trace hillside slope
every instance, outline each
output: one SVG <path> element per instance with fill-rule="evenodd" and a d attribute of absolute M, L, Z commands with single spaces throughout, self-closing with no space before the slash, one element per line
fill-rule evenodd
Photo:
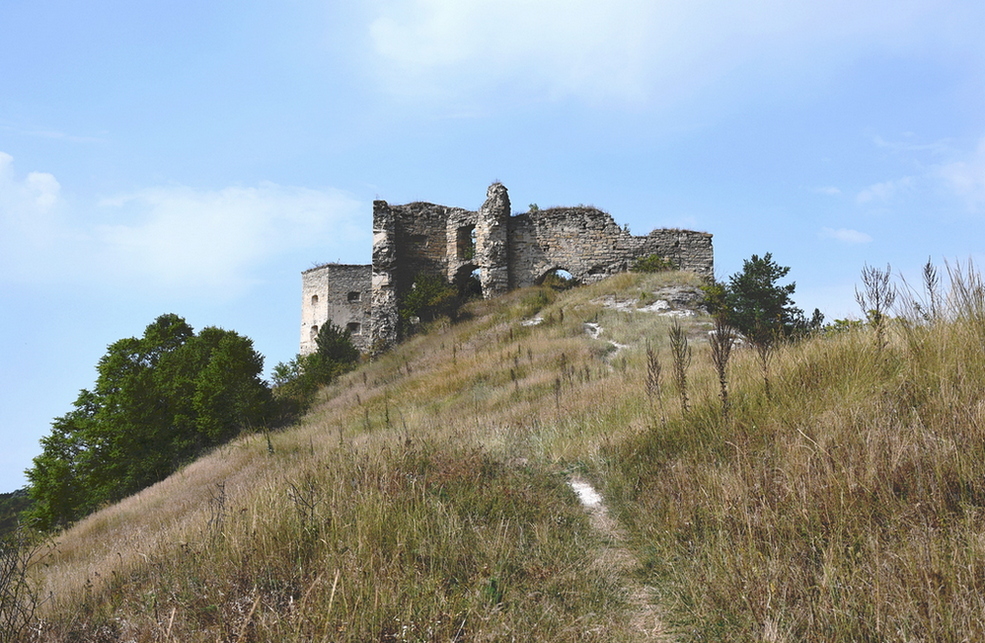
<path fill-rule="evenodd" d="M 215 451 L 159 484 L 87 518 L 61 536 L 44 569 L 44 580 L 54 599 L 47 605 L 43 640 L 497 640 L 513 637 L 535 640 L 635 640 L 640 635 L 627 624 L 626 611 L 635 609 L 621 579 L 596 563 L 603 542 L 566 483 L 566 471 L 587 470 L 611 427 L 644 427 L 649 422 L 635 374 L 638 351 L 612 344 L 637 344 L 668 321 L 656 312 L 654 291 L 666 283 L 696 285 L 691 275 L 652 277 L 627 275 L 555 298 L 551 290 L 521 291 L 495 301 L 474 303 L 467 322 L 435 328 L 339 380 L 300 425 L 281 433 L 249 435 Z M 653 310 L 633 313 L 613 308 L 616 296 Z"/>
<path fill-rule="evenodd" d="M 663 302 L 692 303 L 693 277 L 684 274 L 626 275 L 557 295 L 547 290 L 518 291 L 495 301 L 474 303 L 465 322 L 436 326 L 333 384 L 302 423 L 284 432 L 246 436 L 202 458 L 165 481 L 89 517 L 61 536 L 37 573 L 49 592 L 39 641 L 473 641 L 492 640 L 625 641 L 660 639 L 667 624 L 678 640 L 960 640 L 981 638 L 985 536 L 981 524 L 985 356 L 985 315 L 969 309 L 962 320 L 901 324 L 882 348 L 864 328 L 783 347 L 763 368 L 754 351 L 737 347 L 727 374 L 732 412 L 724 418 L 706 340 L 709 322 Z M 683 324 L 695 353 L 688 373 L 689 412 L 684 415 L 673 379 L 667 331 L 675 318 Z M 576 476 L 595 483 L 608 507 L 605 516 L 583 510 L 567 482 Z M 647 360 L 647 341 L 657 360 Z"/>

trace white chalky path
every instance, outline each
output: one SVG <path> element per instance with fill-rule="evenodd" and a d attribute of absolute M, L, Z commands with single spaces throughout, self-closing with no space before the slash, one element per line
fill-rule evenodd
<path fill-rule="evenodd" d="M 577 476 L 572 476 L 567 482 L 585 509 L 590 515 L 592 527 L 603 536 L 604 544 L 600 550 L 594 564 L 621 577 L 625 588 L 627 601 L 631 607 L 632 629 L 638 633 L 640 641 L 656 641 L 666 643 L 675 640 L 667 631 L 656 606 L 651 603 L 652 590 L 634 580 L 632 574 L 637 562 L 625 544 L 625 534 L 619 525 L 608 514 L 604 499 L 589 482 Z"/>

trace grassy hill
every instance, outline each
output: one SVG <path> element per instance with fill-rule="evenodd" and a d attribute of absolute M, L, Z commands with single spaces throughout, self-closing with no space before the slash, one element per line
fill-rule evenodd
<path fill-rule="evenodd" d="M 245 436 L 119 504 L 103 509 L 62 534 L 35 572 L 47 595 L 39 641 L 537 641 L 734 640 L 742 641 L 971 640 L 983 638 L 985 552 L 983 459 L 985 310 L 972 278 L 958 283 L 948 319 L 894 324 L 883 347 L 868 329 L 855 329 L 782 347 L 765 366 L 750 348 L 736 347 L 728 371 L 729 415 L 723 416 L 704 316 L 680 317 L 694 352 L 688 375 L 689 411 L 684 413 L 675 387 L 667 335 L 672 319 L 657 301 L 681 298 L 697 284 L 691 275 L 626 275 L 557 295 L 549 290 L 526 290 L 470 307 L 467 322 L 434 326 L 380 359 L 364 365 L 324 391 L 318 404 L 299 425 L 283 432 Z M 604 497 L 604 507 L 585 511 L 567 482 L 588 479 Z"/>

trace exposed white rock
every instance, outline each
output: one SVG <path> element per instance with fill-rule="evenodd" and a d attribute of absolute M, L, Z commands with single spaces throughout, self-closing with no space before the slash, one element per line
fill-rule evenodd
<path fill-rule="evenodd" d="M 589 483 L 579 479 L 570 479 L 569 485 L 578 497 L 582 505 L 588 508 L 596 508 L 602 506 L 602 497 Z"/>

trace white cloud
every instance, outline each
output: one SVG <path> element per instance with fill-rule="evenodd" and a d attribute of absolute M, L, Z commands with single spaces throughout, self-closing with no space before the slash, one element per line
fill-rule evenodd
<path fill-rule="evenodd" d="M 54 175 L 34 172 L 18 179 L 13 170 L 13 158 L 0 152 L 0 280 L 27 282 L 83 282 L 114 287 L 140 285 L 206 295 L 236 295 L 256 277 L 259 269 L 272 258 L 295 250 L 311 249 L 299 271 L 314 259 L 353 257 L 353 246 L 362 240 L 369 249 L 368 221 L 363 221 L 362 204 L 346 193 L 330 189 L 317 190 L 263 183 L 255 187 L 230 187 L 218 190 L 198 190 L 183 186 L 154 187 L 107 199 L 88 207 L 66 203 Z"/>
<path fill-rule="evenodd" d="M 667 100 L 690 94 L 725 74 L 754 65 L 757 74 L 768 68 L 785 74 L 789 81 L 805 73 L 785 73 L 802 61 L 817 69 L 840 64 L 875 50 L 894 51 L 914 46 L 973 48 L 980 54 L 982 50 L 970 22 L 959 17 L 965 13 L 981 14 L 980 8 L 955 9 L 949 16 L 932 0 L 875 0 L 863 3 L 841 0 L 820 3 L 809 0 L 754 0 L 738 3 L 727 0 L 537 0 L 385 0 L 370 27 L 370 35 L 389 89 L 402 93 L 442 98 L 509 89 L 545 96 L 571 95 L 599 100 Z"/>
<path fill-rule="evenodd" d="M 954 151 L 949 140 L 942 140 L 926 143 L 913 140 L 915 136 L 912 132 L 907 132 L 903 134 L 903 140 L 887 140 L 880 136 L 873 137 L 873 141 L 876 146 L 894 152 L 907 154 L 927 152 L 933 155 L 945 155 Z"/>
<path fill-rule="evenodd" d="M 912 187 L 914 183 L 913 177 L 903 177 L 903 178 L 877 183 L 869 186 L 858 193 L 856 197 L 856 202 L 860 204 L 867 204 L 871 203 L 878 204 L 890 202 L 895 198 L 902 193 L 908 192 Z"/>
<path fill-rule="evenodd" d="M 29 278 L 40 266 L 36 265 L 38 258 L 48 254 L 58 247 L 69 245 L 72 240 L 65 230 L 64 221 L 64 203 L 60 193 L 61 187 L 53 175 L 40 172 L 32 172 L 23 177 L 18 176 L 14 168 L 13 157 L 0 151 L 0 276 L 14 276 L 19 279 Z"/>
<path fill-rule="evenodd" d="M 938 166 L 936 174 L 939 178 L 950 191 L 967 202 L 969 209 L 976 211 L 980 208 L 985 206 L 985 138 L 982 138 L 976 151 L 959 160 Z"/>
<path fill-rule="evenodd" d="M 936 197 L 949 197 L 939 206 L 943 208 L 953 208 L 953 203 L 947 201 L 953 197 L 964 202 L 970 212 L 978 212 L 985 208 L 985 135 L 973 150 L 959 148 L 949 139 L 929 143 L 913 142 L 888 142 L 876 136 L 872 141 L 880 148 L 889 149 L 900 156 L 907 165 L 920 169 L 917 174 L 873 184 L 858 192 L 855 201 L 860 205 L 881 206 L 892 202 L 901 203 L 905 200 L 926 199 L 934 192 Z"/>
<path fill-rule="evenodd" d="M 820 238 L 833 239 L 848 244 L 862 244 L 872 242 L 872 237 L 867 234 L 854 230 L 845 228 L 835 229 L 825 227 L 820 230 Z"/>

